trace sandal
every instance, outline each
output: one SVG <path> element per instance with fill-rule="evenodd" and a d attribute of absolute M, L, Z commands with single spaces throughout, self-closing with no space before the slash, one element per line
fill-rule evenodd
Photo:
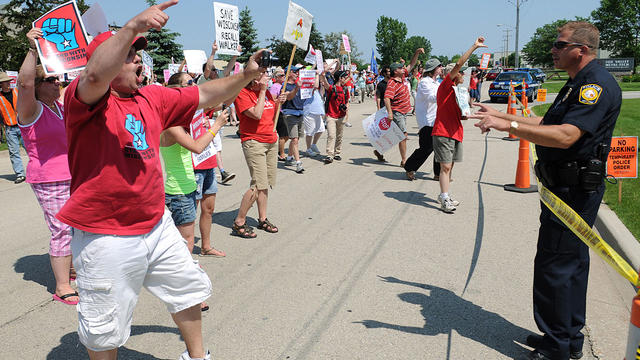
<path fill-rule="evenodd" d="M 222 258 L 222 257 L 226 257 L 226 255 L 223 251 L 215 249 L 216 248 L 211 248 L 207 249 L 201 249 L 199 255 L 202 256 L 208 256 Z"/>
<path fill-rule="evenodd" d="M 278 232 L 278 228 L 267 220 L 266 217 L 264 221 L 259 221 L 259 223 L 257 227 L 257 229 L 260 229 L 270 233 L 276 233 Z"/>
<path fill-rule="evenodd" d="M 386 161 L 383 155 L 376 150 L 374 150 L 374 154 L 377 158 L 378 161 L 382 162 L 386 162 Z"/>
<path fill-rule="evenodd" d="M 234 222 L 232 228 L 232 235 L 237 236 L 244 238 L 254 238 L 258 235 L 254 233 L 252 228 L 246 224 L 246 221 L 243 225 L 239 225 Z"/>

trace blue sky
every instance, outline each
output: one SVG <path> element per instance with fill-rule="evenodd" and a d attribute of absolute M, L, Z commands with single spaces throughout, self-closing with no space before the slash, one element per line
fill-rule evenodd
<path fill-rule="evenodd" d="M 377 18 L 381 15 L 392 17 L 404 22 L 408 29 L 408 36 L 417 35 L 425 36 L 432 43 L 432 54 L 450 56 L 466 51 L 478 35 L 485 35 L 488 52 L 503 51 L 505 33 L 496 24 L 504 24 L 514 29 L 516 20 L 515 0 L 445 1 L 414 0 L 390 1 L 373 0 L 367 1 L 356 0 L 328 1 L 296 0 L 314 16 L 314 22 L 321 33 L 346 30 L 350 31 L 366 62 L 370 58 L 371 48 L 375 49 L 375 35 Z M 167 10 L 171 18 L 166 27 L 183 34 L 179 40 L 186 49 L 201 49 L 209 53 L 214 34 L 212 0 L 181 0 L 179 4 Z M 587 16 L 600 5 L 600 0 L 528 0 L 520 6 L 520 49 L 530 38 L 538 27 L 561 18 L 572 19 L 576 16 Z M 266 46 L 266 39 L 273 35 L 282 36 L 288 5 L 288 0 L 227 0 L 223 2 L 235 5 L 242 9 L 246 6 L 250 7 L 261 45 Z M 98 1 L 105 11 L 109 23 L 123 24 L 146 7 L 145 0 L 103 0 Z M 508 49 L 514 50 L 515 31 L 511 31 Z M 87 0 L 90 5 L 95 1 Z M 2 5 L 8 1 L 0 1 Z"/>

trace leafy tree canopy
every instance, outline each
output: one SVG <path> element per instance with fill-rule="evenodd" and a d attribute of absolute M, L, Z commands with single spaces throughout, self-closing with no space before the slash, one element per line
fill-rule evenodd
<path fill-rule="evenodd" d="M 625 57 L 633 57 L 637 67 L 640 58 L 640 3 L 636 0 L 601 0 L 601 4 L 599 8 L 593 11 L 591 15 L 594 21 L 594 25 L 600 30 L 600 37 L 601 47 L 612 52 L 614 56 Z"/>

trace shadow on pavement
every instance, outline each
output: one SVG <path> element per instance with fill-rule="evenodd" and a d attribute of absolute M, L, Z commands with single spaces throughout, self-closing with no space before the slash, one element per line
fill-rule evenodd
<path fill-rule="evenodd" d="M 471 339 L 497 351 L 510 358 L 519 358 L 528 351 L 513 340 L 524 342 L 527 336 L 533 334 L 533 332 L 513 324 L 497 314 L 486 310 L 459 296 L 449 290 L 435 286 L 401 280 L 394 277 L 380 277 L 382 281 L 412 286 L 429 291 L 428 293 L 418 292 L 407 292 L 397 295 L 400 299 L 408 303 L 421 306 L 421 313 L 425 322 L 424 326 L 418 327 L 386 323 L 373 320 L 365 320 L 355 323 L 362 323 L 367 329 L 383 328 L 421 335 L 432 336 L 443 334 L 450 334 L 452 330 L 464 337 Z M 446 353 L 450 354 L 450 348 Z"/>
<path fill-rule="evenodd" d="M 8 175 L 2 174 L 1 176 L 0 174 L 0 179 L 2 179 L 13 182 L 16 178 L 17 176 L 14 174 Z"/>
<path fill-rule="evenodd" d="M 356 146 L 361 146 L 372 147 L 371 143 L 369 142 L 352 142 L 349 144 Z"/>
<path fill-rule="evenodd" d="M 396 166 L 387 162 L 383 162 L 376 160 L 378 159 L 373 158 L 373 154 L 372 153 L 372 157 L 360 158 L 350 158 L 349 160 L 355 165 L 364 166 L 368 166 L 368 164 L 381 165 L 392 166 Z"/>
<path fill-rule="evenodd" d="M 88 358 L 87 350 L 80 342 L 76 331 L 65 335 L 60 340 L 60 345 L 51 350 L 45 359 L 50 360 L 84 360 Z M 131 328 L 131 336 L 149 333 L 172 333 L 180 336 L 180 331 L 176 328 L 172 327 L 149 325 L 133 325 Z M 154 356 L 129 349 L 123 346 L 118 349 L 118 359 L 123 360 L 162 360 Z M 171 359 L 178 357 L 178 354 Z M 180 353 L 184 350 L 178 350 Z"/>
<path fill-rule="evenodd" d="M 48 292 L 53 293 L 55 292 L 56 283 L 51 268 L 49 254 L 43 254 L 39 255 L 31 255 L 25 256 L 17 260 L 14 265 L 14 269 L 16 273 L 23 273 L 23 280 L 36 282 L 46 288 Z"/>
<path fill-rule="evenodd" d="M 382 193 L 387 197 L 395 199 L 399 201 L 407 203 L 426 207 L 435 209 L 440 211 L 439 203 L 434 199 L 428 197 L 423 193 L 418 192 L 414 191 L 400 191 L 396 192 L 390 191 L 386 191 Z M 437 205 L 432 205 L 432 203 L 435 204 Z"/>

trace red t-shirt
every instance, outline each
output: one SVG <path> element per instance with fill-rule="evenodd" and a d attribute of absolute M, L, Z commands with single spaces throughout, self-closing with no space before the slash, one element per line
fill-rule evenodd
<path fill-rule="evenodd" d="M 383 98 L 390 98 L 391 106 L 392 111 L 396 111 L 404 114 L 408 113 L 411 109 L 410 99 L 410 95 L 409 91 L 407 87 L 402 80 L 398 80 L 395 78 L 391 78 L 388 82 L 386 90 Z"/>
<path fill-rule="evenodd" d="M 66 92 L 64 114 L 69 151 L 68 156 L 71 175 L 71 196 L 57 215 L 59 220 L 73 227 L 92 233 L 123 235 L 140 235 L 148 233 L 160 220 L 164 212 L 164 190 L 161 163 L 158 155 L 160 134 L 164 129 L 174 126 L 188 127 L 198 104 L 199 97 L 197 87 L 171 89 L 158 86 L 147 86 L 139 90 L 130 98 L 119 98 L 107 92 L 97 104 L 87 105 L 80 101 L 76 94 L 78 79 L 74 79 Z"/>
<path fill-rule="evenodd" d="M 463 129 L 461 121 L 462 115 L 461 111 L 457 103 L 456 96 L 453 87 L 454 85 L 449 75 L 447 75 L 439 86 L 437 93 L 437 111 L 434 126 L 432 132 L 432 136 L 439 136 L 452 138 L 458 141 L 462 142 L 463 138 Z"/>
<path fill-rule="evenodd" d="M 349 100 L 350 96 L 349 92 L 345 88 L 338 86 L 334 85 L 330 85 L 330 87 L 326 89 L 326 96 L 329 100 L 327 112 L 327 116 L 337 119 L 341 118 L 346 116 L 346 111 L 340 111 L 339 106 L 341 104 L 347 104 Z"/>
<path fill-rule="evenodd" d="M 478 79 L 474 76 L 473 75 L 470 79 L 470 82 L 469 89 L 473 90 L 477 90 Z"/>
<path fill-rule="evenodd" d="M 234 102 L 239 120 L 239 130 L 242 143 L 248 140 L 255 140 L 262 143 L 273 143 L 277 141 L 277 134 L 274 130 L 275 103 L 270 92 L 266 90 L 265 97 L 265 106 L 260 120 L 254 119 L 244 114 L 245 111 L 255 106 L 258 101 L 259 90 L 255 91 L 243 88 L 238 95 Z"/>

